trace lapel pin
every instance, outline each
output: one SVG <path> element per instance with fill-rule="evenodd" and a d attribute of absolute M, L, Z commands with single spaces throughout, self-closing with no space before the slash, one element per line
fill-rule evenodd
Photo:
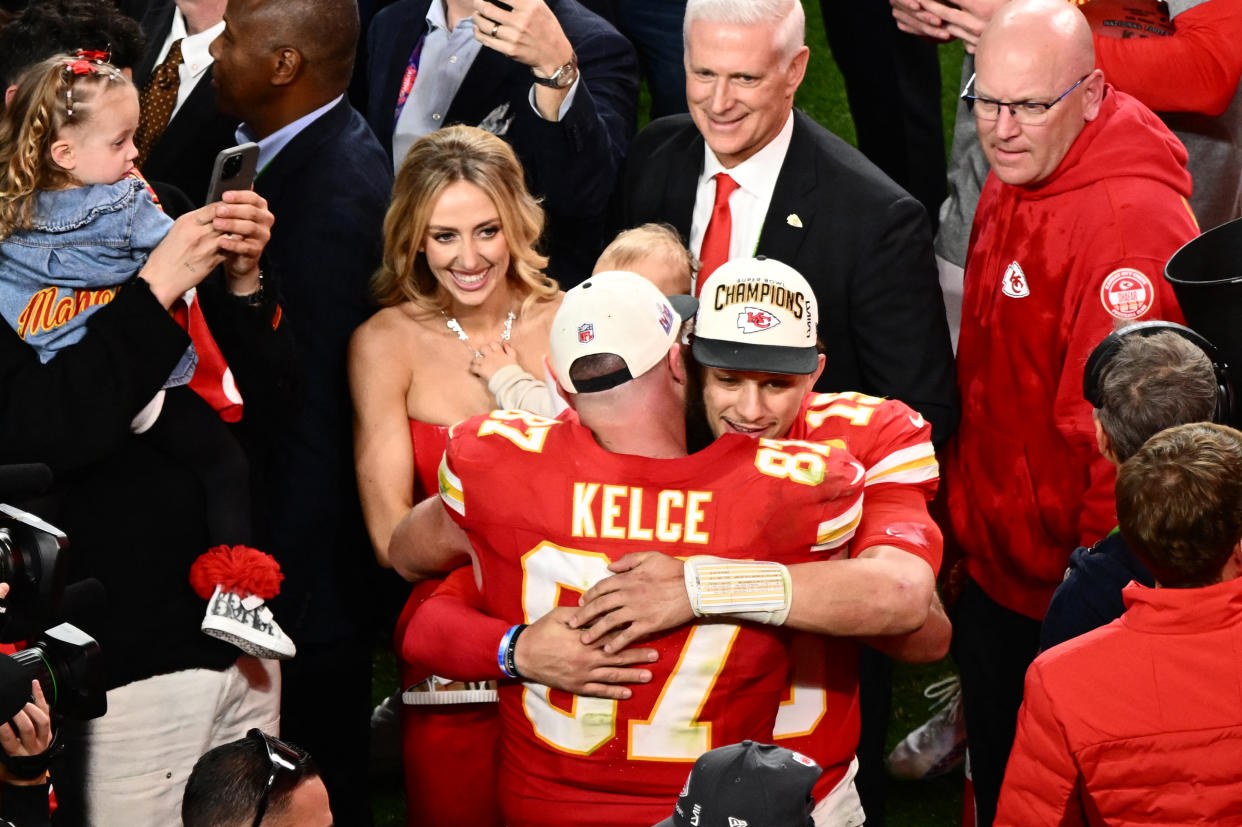
<path fill-rule="evenodd" d="M 791 214 L 787 217 L 786 221 L 788 225 L 797 228 L 802 228 L 803 226 L 801 219 L 797 214 Z"/>

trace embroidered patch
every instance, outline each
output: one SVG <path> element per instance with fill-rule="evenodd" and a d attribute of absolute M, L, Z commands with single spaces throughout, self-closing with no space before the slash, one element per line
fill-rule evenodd
<path fill-rule="evenodd" d="M 1119 268 L 1108 275 L 1102 285 L 1100 295 L 1104 309 L 1111 315 L 1119 319 L 1136 319 L 1146 314 L 1153 304 L 1154 290 L 1151 282 L 1145 274 L 1132 268 Z"/>
<path fill-rule="evenodd" d="M 1018 262 L 1014 261 L 1007 268 L 1002 280 L 1002 294 L 1014 298 L 1022 298 L 1030 295 L 1029 287 L 1024 273 Z"/>
<path fill-rule="evenodd" d="M 577 333 L 578 335 L 578 340 L 580 344 L 586 344 L 592 342 L 594 337 L 593 323 L 584 323 L 578 327 Z"/>

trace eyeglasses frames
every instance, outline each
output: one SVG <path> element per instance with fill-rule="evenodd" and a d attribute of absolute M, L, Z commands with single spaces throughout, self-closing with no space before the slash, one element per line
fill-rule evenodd
<path fill-rule="evenodd" d="M 968 108 L 979 119 L 989 121 L 998 120 L 1002 106 L 1007 108 L 1015 121 L 1024 125 L 1040 125 L 1047 121 L 1051 108 L 1071 93 L 1091 75 L 1085 75 L 1051 102 L 1025 101 L 1012 102 L 1000 101 L 972 95 L 976 76 L 972 74 L 959 97 L 966 102 Z"/>
<path fill-rule="evenodd" d="M 258 805 L 253 825 L 259 827 L 267 810 L 270 794 L 277 778 L 282 771 L 300 774 L 304 771 L 308 757 L 308 753 L 261 731 L 257 728 L 253 728 L 247 732 L 247 737 L 259 740 L 264 746 L 269 764 L 269 773 L 263 793 Z"/>

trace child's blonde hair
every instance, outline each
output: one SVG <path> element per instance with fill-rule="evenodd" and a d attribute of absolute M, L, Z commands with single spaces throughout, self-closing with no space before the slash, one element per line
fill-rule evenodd
<path fill-rule="evenodd" d="M 635 263 L 651 256 L 657 256 L 673 268 L 685 274 L 682 292 L 689 292 L 691 279 L 697 268 L 697 262 L 684 244 L 677 230 L 669 224 L 651 222 L 620 232 L 597 259 L 594 271 L 599 272 L 607 270 L 632 270 Z"/>
<path fill-rule="evenodd" d="M 88 123 L 93 115 L 93 104 L 103 89 L 116 84 L 131 83 L 119 70 L 99 55 L 81 53 L 77 57 L 65 54 L 56 55 L 34 66 L 23 75 L 12 99 L 0 118 L 0 240 L 18 229 L 30 229 L 34 193 L 41 189 L 59 189 L 77 183 L 71 173 L 58 165 L 51 156 L 52 145 L 64 127 Z"/>

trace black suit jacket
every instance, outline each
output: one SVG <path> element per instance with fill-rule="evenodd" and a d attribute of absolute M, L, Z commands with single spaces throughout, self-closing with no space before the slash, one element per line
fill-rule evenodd
<path fill-rule="evenodd" d="M 638 90 L 638 68 L 633 46 L 608 23 L 572 0 L 547 0 L 578 56 L 581 76 L 573 104 L 560 122 L 545 122 L 530 106 L 531 75 L 529 68 L 485 46 L 479 52 L 442 122 L 479 125 L 500 106 L 507 104 L 508 129 L 501 134 L 510 143 L 525 169 L 528 188 L 542 199 L 547 216 L 544 250 L 550 257 L 549 273 L 566 288 L 581 281 L 590 273 L 599 250 L 605 215 L 616 177 L 633 134 Z M 391 154 L 395 107 L 400 85 L 413 46 L 425 33 L 429 0 L 401 0 L 377 13 L 368 33 L 368 120 L 386 150 Z"/>
<path fill-rule="evenodd" d="M 202 76 L 154 146 L 142 169 L 143 174 L 149 179 L 173 184 L 183 191 L 196 206 L 202 205 L 206 195 L 216 154 L 222 149 L 236 145 L 235 131 L 239 121 L 219 112 L 216 107 L 210 66 Z M 155 60 L 171 28 L 176 7 L 173 0 L 155 0 L 144 8 L 131 3 L 128 11 L 135 14 L 141 11 L 140 22 L 148 40 L 145 57 L 133 69 L 135 85 L 141 90 L 155 68 Z"/>
<path fill-rule="evenodd" d="M 276 602 L 278 620 L 299 646 L 340 641 L 356 631 L 367 593 L 361 583 L 371 556 L 361 520 L 353 470 L 350 405 L 346 377 L 346 350 L 351 333 L 373 310 L 367 285 L 381 258 L 383 222 L 393 179 L 384 151 L 359 113 L 344 99 L 294 137 L 259 174 L 254 189 L 266 199 L 276 219 L 264 258 L 281 276 L 283 303 L 297 343 L 305 390 L 303 407 L 278 437 L 269 505 L 271 531 L 260 547 L 278 558 L 286 577 Z"/>
<path fill-rule="evenodd" d="M 941 445 L 956 426 L 957 413 L 954 362 L 926 213 L 924 208 L 854 149 L 796 109 L 791 143 L 779 175 L 757 247 L 757 254 L 784 262 L 800 272 L 815 290 L 820 312 L 818 335 L 827 348 L 826 370 L 816 386 L 821 390 L 854 390 L 877 396 L 898 398 L 920 411 L 933 425 L 936 443 Z M 675 115 L 652 122 L 634 141 L 618 191 L 618 223 L 625 228 L 650 221 L 668 221 L 688 238 L 698 180 L 704 164 L 704 141 L 689 115 Z"/>

